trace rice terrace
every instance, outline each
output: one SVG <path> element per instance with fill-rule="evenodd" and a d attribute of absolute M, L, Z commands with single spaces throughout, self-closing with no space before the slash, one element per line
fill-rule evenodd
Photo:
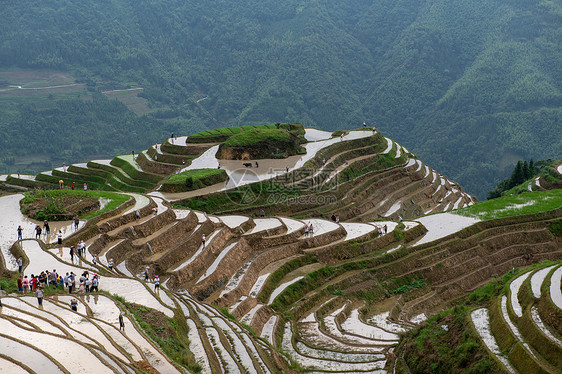
<path fill-rule="evenodd" d="M 182 373 L 282 373 L 407 373 L 411 372 L 558 373 L 562 365 L 562 205 L 561 182 L 562 160 L 545 163 L 538 174 L 495 199 L 481 202 L 374 127 L 330 132 L 305 128 L 298 122 L 215 129 L 187 136 L 173 136 L 140 152 L 63 166 L 35 174 L 1 175 L 1 278 L 0 368 L 8 373 Z"/>

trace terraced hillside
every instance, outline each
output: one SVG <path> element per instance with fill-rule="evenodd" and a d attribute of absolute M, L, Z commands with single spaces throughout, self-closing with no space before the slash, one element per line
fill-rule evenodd
<path fill-rule="evenodd" d="M 44 268 L 73 268 L 76 273 L 81 272 L 70 261 L 66 247 L 84 238 L 90 251 L 80 266 L 104 273 L 102 289 L 177 318 L 179 311 L 194 320 L 189 325 L 191 334 L 197 331 L 202 347 L 225 353 L 202 362 L 197 346 L 189 346 L 200 366 L 221 367 L 221 371 L 252 367 L 259 372 L 260 358 L 274 373 L 284 365 L 281 357 L 267 361 L 267 342 L 281 350 L 298 367 L 340 372 L 383 370 L 392 364 L 393 350 L 402 333 L 462 295 L 513 267 L 548 259 L 562 258 L 561 237 L 552 236 L 550 226 L 561 219 L 562 210 L 484 221 L 443 212 L 429 217 L 447 219 L 453 225 L 452 215 L 460 222 L 449 236 L 432 222 L 423 219 L 402 222 L 380 221 L 367 223 L 335 222 L 319 219 L 300 220 L 281 216 L 258 218 L 230 215 L 216 216 L 194 211 L 172 209 L 167 202 L 157 198 L 134 195 L 135 200 L 118 215 L 88 222 L 82 229 L 65 239 L 62 257 L 57 256 L 59 249 L 45 250 L 33 240 L 24 240 L 21 246 L 29 261 L 26 272 L 34 272 Z M 152 279 L 157 273 L 163 281 L 164 289 L 157 295 L 152 293 L 150 284 L 140 282 L 147 267 Z M 262 339 L 253 345 L 259 352 L 253 356 L 248 346 L 251 335 L 243 326 L 247 325 Z M 233 322 L 208 305 L 213 305 L 241 323 Z M 243 345 L 250 356 L 244 362 L 239 353 Z M 92 254 L 97 254 L 98 265 L 94 266 L 90 260 Z M 304 226 L 313 227 L 313 233 L 306 235 Z M 110 259 L 114 262 L 114 270 L 107 269 Z M 190 334 L 190 341 L 197 345 L 197 338 Z M 135 219 L 137 209 L 142 216 Z M 225 343 L 221 334 L 227 334 Z"/>
<path fill-rule="evenodd" d="M 296 134 L 303 132 L 308 143 L 304 144 L 305 154 L 286 158 L 239 161 L 219 160 L 216 155 L 221 142 L 233 135 L 260 127 L 247 127 L 212 130 L 216 133 L 200 133 L 185 137 L 170 138 L 161 144 L 156 144 L 139 154 L 121 155 L 109 160 L 94 160 L 84 163 L 60 167 L 34 176 L 14 174 L 0 176 L 0 182 L 7 186 L 30 188 L 58 188 L 61 180 L 66 188 L 82 189 L 86 184 L 89 189 L 143 193 L 152 191 L 152 195 L 161 197 L 178 205 L 221 214 L 232 213 L 253 214 L 263 208 L 271 214 L 289 215 L 301 218 L 314 217 L 328 218 L 333 214 L 339 215 L 341 220 L 367 221 L 374 218 L 396 219 L 400 217 L 409 218 L 431 213 L 452 210 L 472 204 L 475 200 L 459 186 L 417 159 L 403 147 L 375 131 L 348 131 L 336 136 L 330 132 L 302 128 L 300 124 L 278 124 L 273 126 L 286 127 Z M 222 167 L 228 175 L 228 181 L 185 193 L 166 193 L 162 191 L 177 189 L 166 186 L 168 176 L 182 171 Z"/>
<path fill-rule="evenodd" d="M 80 372 L 253 372 L 388 372 L 401 369 L 397 347 L 405 334 L 428 317 L 455 305 L 463 297 L 514 268 L 562 259 L 562 190 L 534 191 L 476 204 L 460 188 L 423 164 L 400 146 L 374 131 L 356 131 L 334 137 L 329 133 L 308 131 L 307 156 L 296 156 L 291 167 L 278 175 L 254 172 L 255 179 L 239 179 L 238 189 L 249 191 L 275 178 L 296 186 L 325 172 L 325 179 L 344 173 L 351 181 L 332 187 L 326 179 L 319 187 L 300 187 L 294 196 L 321 196 L 328 193 L 342 193 L 337 202 L 305 205 L 261 201 L 276 191 L 267 191 L 245 206 L 228 192 L 236 164 L 228 165 L 216 160 L 212 146 L 185 167 L 196 169 L 219 162 L 231 174 L 224 190 L 182 201 L 183 205 L 213 206 L 224 213 L 180 208 L 169 201 L 179 194 L 150 193 L 128 193 L 129 199 L 114 210 L 84 222 L 75 230 L 71 222 L 53 223 L 53 233 L 33 239 L 36 223 L 20 213 L 21 195 L 0 196 L 1 220 L 2 275 L 13 280 L 18 277 L 16 258 L 22 256 L 25 276 L 56 268 L 58 272 L 101 274 L 100 293 L 78 294 L 78 311 L 69 310 L 70 298 L 60 289 L 47 292 L 43 307 L 37 307 L 37 300 L 14 290 L 2 299 L 0 337 L 6 344 L 0 350 L 0 361 L 15 372 L 45 371 Z M 518 341 L 502 340 L 501 351 L 525 360 L 517 369 L 541 367 L 549 372 L 560 366 L 557 360 L 532 344 L 531 337 L 524 341 L 537 359 L 535 365 L 518 352 Z M 518 290 L 523 319 L 527 308 L 543 308 L 542 321 L 550 326 L 553 337 L 559 337 L 558 312 Z M 158 147 L 182 153 L 192 146 L 177 138 Z M 14 348 L 40 351 L 41 359 L 9 355 Z M 86 255 L 71 259 L 68 247 L 86 242 Z M 125 171 L 130 167 L 115 164 L 132 161 L 132 156 L 121 156 L 104 165 Z M 556 299 L 556 284 L 560 290 L 560 276 L 552 266 L 550 292 Z M 293 178 L 307 167 L 318 167 L 317 175 Z M 61 353 L 61 346 L 86 358 L 82 361 Z M 125 316 L 125 332 L 117 330 L 119 312 Z M 25 238 L 14 243 L 17 226 L 22 226 Z M 65 233 L 62 247 L 54 244 L 59 229 Z M 162 284 L 159 292 L 153 285 L 157 274 Z M 335 221 L 329 218 L 334 211 L 341 217 Z M 433 198 L 419 199 L 430 190 Z M 257 170 L 269 163 L 261 160 Z"/>
<path fill-rule="evenodd" d="M 512 281 L 507 292 L 496 299 L 489 308 L 474 309 L 471 313 L 471 319 L 475 329 L 494 358 L 501 363 L 506 371 L 511 372 L 555 373 L 560 371 L 562 367 L 562 299 L 561 284 L 562 268 L 559 261 L 540 268 L 536 268 L 523 272 Z"/>
<path fill-rule="evenodd" d="M 8 184 L 32 188 L 58 188 L 60 179 L 64 182 L 65 188 L 70 188 L 73 183 L 76 189 L 82 189 L 85 183 L 89 189 L 112 191 L 135 192 L 143 193 L 151 190 L 163 179 L 177 170 L 190 164 L 191 160 L 209 148 L 212 144 L 185 144 L 186 137 L 170 139 L 161 144 L 156 144 L 137 155 L 121 155 L 109 160 L 93 160 L 86 163 L 74 164 L 53 169 L 36 175 L 24 175 L 12 174 L 4 176 L 3 180 Z M 175 145 L 182 142 L 182 146 Z"/>
<path fill-rule="evenodd" d="M 206 189 L 204 195 L 196 193 L 155 195 L 174 200 L 176 205 L 222 214 L 237 213 L 253 215 L 262 209 L 271 214 L 288 215 L 300 218 L 321 217 L 328 218 L 333 214 L 339 215 L 341 220 L 368 221 L 374 218 L 396 219 L 400 216 L 406 218 L 456 209 L 473 204 L 475 200 L 459 186 L 423 163 L 401 146 L 377 132 L 358 131 L 355 137 L 348 139 L 329 138 L 306 144 L 308 157 L 298 159 L 294 165 L 283 167 L 284 163 L 277 163 L 277 167 L 269 167 L 265 176 L 263 168 L 247 170 L 239 169 L 230 174 L 231 180 L 229 188 Z M 246 180 L 257 182 L 246 185 Z"/>

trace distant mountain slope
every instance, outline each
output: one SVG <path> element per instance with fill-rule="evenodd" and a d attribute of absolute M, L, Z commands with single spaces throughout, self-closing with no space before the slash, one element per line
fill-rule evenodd
<path fill-rule="evenodd" d="M 518 159 L 558 157 L 562 149 L 560 137 L 562 110 L 562 57 L 559 34 L 562 17 L 561 4 L 548 0 L 526 1 L 459 1 L 428 0 L 416 2 L 382 0 L 368 3 L 355 0 L 343 3 L 284 1 L 219 2 L 211 4 L 180 0 L 99 2 L 86 6 L 73 0 L 47 0 L 33 7 L 13 1 L 3 5 L 0 26 L 0 67 L 47 68 L 67 70 L 99 87 L 102 79 L 142 85 L 149 102 L 169 109 L 159 115 L 177 118 L 176 127 L 237 125 L 296 121 L 326 129 L 353 127 L 366 118 L 426 161 L 459 182 L 481 198 L 504 176 L 504 168 Z M 2 130 L 14 124 L 6 119 L 0 125 Z"/>

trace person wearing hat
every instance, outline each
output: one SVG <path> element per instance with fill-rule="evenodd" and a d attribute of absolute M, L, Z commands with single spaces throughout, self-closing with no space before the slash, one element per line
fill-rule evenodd
<path fill-rule="evenodd" d="M 154 284 L 154 288 L 155 292 L 159 292 L 159 290 L 160 280 L 158 275 L 155 275 Z"/>

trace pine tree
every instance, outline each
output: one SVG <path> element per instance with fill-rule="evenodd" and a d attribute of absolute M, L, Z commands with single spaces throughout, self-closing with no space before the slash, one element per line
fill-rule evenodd
<path fill-rule="evenodd" d="M 530 171 L 528 162 L 525 160 L 523 163 L 522 169 L 523 171 L 524 180 L 528 180 L 529 179 L 533 176 L 531 172 Z"/>
<path fill-rule="evenodd" d="M 532 158 L 529 162 L 529 171 L 531 175 L 531 177 L 535 176 L 537 171 L 536 172 L 536 168 L 533 160 Z"/>
<path fill-rule="evenodd" d="M 523 173 L 523 169 L 522 162 L 518 161 L 513 172 L 511 176 L 509 185 L 509 189 L 514 187 L 524 182 L 525 181 Z"/>

